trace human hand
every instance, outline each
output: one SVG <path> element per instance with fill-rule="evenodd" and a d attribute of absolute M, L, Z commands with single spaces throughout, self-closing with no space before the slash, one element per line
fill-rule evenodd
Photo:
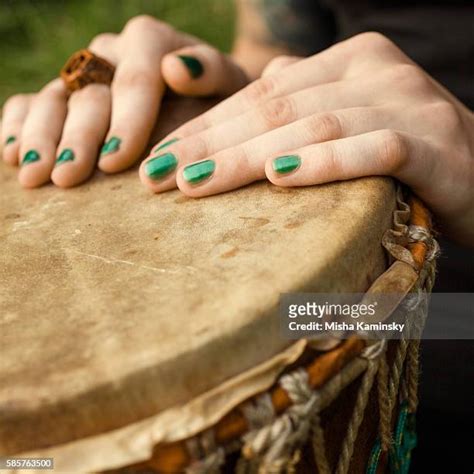
<path fill-rule="evenodd" d="M 245 74 L 229 57 L 195 38 L 175 30 L 169 25 L 146 15 L 130 19 L 120 34 L 105 33 L 96 37 L 89 46 L 90 50 L 114 64 L 116 71 L 111 87 L 101 84 L 91 84 L 69 96 L 61 79 L 55 79 L 36 94 L 22 94 L 11 97 L 3 108 L 2 132 L 4 161 L 13 165 L 20 163 L 19 180 L 24 187 L 37 187 L 50 180 L 60 187 L 74 186 L 86 180 L 94 170 L 99 151 L 105 140 L 98 166 L 105 173 L 115 173 L 130 167 L 144 153 L 159 112 L 166 85 L 178 94 L 192 96 L 230 95 L 248 82 Z"/>
<path fill-rule="evenodd" d="M 377 33 L 364 33 L 336 45 L 317 55 L 301 60 L 293 58 L 278 58 L 271 63 L 262 77 L 205 113 L 172 132 L 162 143 L 179 138 L 167 148 L 151 154 L 140 166 L 142 182 L 155 192 L 161 192 L 176 186 L 187 196 L 200 197 L 231 190 L 266 177 L 277 186 L 305 186 L 372 175 L 391 175 L 409 185 L 433 210 L 446 233 L 459 241 L 474 243 L 474 114 L 414 63 L 388 39 Z"/>

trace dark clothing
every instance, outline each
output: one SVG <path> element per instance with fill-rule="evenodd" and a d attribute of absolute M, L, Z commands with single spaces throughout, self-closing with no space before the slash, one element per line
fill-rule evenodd
<path fill-rule="evenodd" d="M 357 0 L 262 0 L 263 13 L 274 40 L 288 46 L 295 54 L 310 55 L 325 49 L 336 42 L 366 31 L 376 31 L 385 35 L 401 48 L 404 52 L 470 108 L 474 110 L 474 1 L 427 0 L 412 2 L 407 1 Z"/>

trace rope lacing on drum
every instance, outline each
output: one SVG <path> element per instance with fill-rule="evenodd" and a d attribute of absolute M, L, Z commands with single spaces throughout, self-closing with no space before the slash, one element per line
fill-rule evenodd
<path fill-rule="evenodd" d="M 292 455 L 293 451 L 304 443 L 312 427 L 312 422 L 314 415 L 318 410 L 319 394 L 312 390 L 308 382 L 308 375 L 305 370 L 301 369 L 280 378 L 280 385 L 287 393 L 294 404 L 282 415 L 274 419 L 272 423 L 251 431 L 244 436 L 244 445 L 241 452 L 248 459 L 259 458 L 259 462 L 265 472 L 279 472 L 286 466 Z"/>
<path fill-rule="evenodd" d="M 272 422 L 275 416 L 275 412 L 270 394 L 267 392 L 253 400 L 251 400 L 243 405 L 241 409 L 249 425 L 249 430 L 255 430 L 267 425 Z"/>
<path fill-rule="evenodd" d="M 186 474 L 218 474 L 225 460 L 225 452 L 223 447 L 217 447 L 213 430 L 208 430 L 197 436 L 186 440 L 186 445 L 189 455 L 192 460 L 191 464 L 185 470 Z"/>
<path fill-rule="evenodd" d="M 429 262 L 433 261 L 440 253 L 440 248 L 438 243 L 429 230 L 425 228 L 415 225 L 408 225 L 408 235 L 409 243 L 421 242 L 425 244 L 427 248 L 427 254 L 425 258 L 426 261 Z"/>

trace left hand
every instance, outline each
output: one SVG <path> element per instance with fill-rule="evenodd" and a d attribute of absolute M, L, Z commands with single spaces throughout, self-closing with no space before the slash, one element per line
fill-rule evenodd
<path fill-rule="evenodd" d="M 230 57 L 198 39 L 176 30 L 172 26 L 150 16 L 142 15 L 129 20 L 120 34 L 102 33 L 92 39 L 88 49 L 112 63 L 116 69 L 111 86 L 95 83 L 69 94 L 63 81 L 57 77 L 35 94 L 18 94 L 9 98 L 4 106 L 0 132 L 4 145 L 3 160 L 12 165 L 21 165 L 17 176 L 22 187 L 34 188 L 52 180 L 56 185 L 64 188 L 77 185 L 88 179 L 96 166 L 106 173 L 115 173 L 129 168 L 142 156 L 148 145 L 151 132 L 159 116 L 160 108 L 167 87 L 182 96 L 228 96 L 248 83 L 246 75 Z"/>
<path fill-rule="evenodd" d="M 282 58 L 270 63 L 264 76 L 207 112 L 184 125 L 165 138 L 162 143 L 178 138 L 174 143 L 153 153 L 141 164 L 140 173 L 142 181 L 156 193 L 176 187 L 188 196 L 199 197 L 229 191 L 265 177 L 278 186 L 305 186 L 372 175 L 391 175 L 408 184 L 430 206 L 451 235 L 459 240 L 474 239 L 474 158 L 474 116 L 467 108 L 413 62 L 389 40 L 377 33 L 365 33 L 349 39 L 307 59 Z"/>

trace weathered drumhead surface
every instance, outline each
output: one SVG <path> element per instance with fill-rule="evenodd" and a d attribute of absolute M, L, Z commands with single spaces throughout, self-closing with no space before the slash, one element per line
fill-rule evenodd
<path fill-rule="evenodd" d="M 111 177 L 98 176 L 84 186 L 64 191 L 49 185 L 34 191 L 21 190 L 16 180 L 16 171 L 0 164 L 0 352 L 0 455 L 53 445 L 122 426 L 185 401 L 232 376 L 269 358 L 291 342 L 280 339 L 277 312 L 279 293 L 301 291 L 364 291 L 385 267 L 385 257 L 380 242 L 383 233 L 390 225 L 394 199 L 393 183 L 389 179 L 375 178 L 290 191 L 262 183 L 228 194 L 197 200 L 186 198 L 176 191 L 152 196 L 140 184 L 135 171 Z"/>

